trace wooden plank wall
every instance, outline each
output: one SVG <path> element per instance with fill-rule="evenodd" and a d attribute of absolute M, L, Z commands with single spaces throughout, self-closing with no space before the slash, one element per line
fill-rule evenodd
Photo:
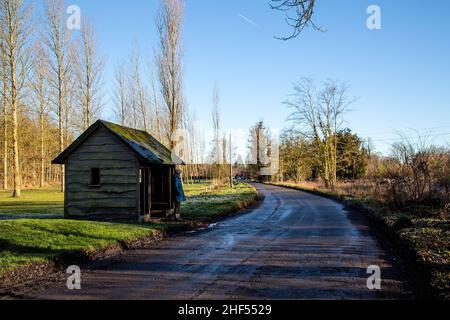
<path fill-rule="evenodd" d="M 135 155 L 103 128 L 99 128 L 73 153 L 69 157 L 66 164 L 66 212 L 69 218 L 95 218 L 104 220 L 129 218 L 138 220 L 139 212 L 139 162 Z M 101 168 L 101 187 L 90 186 L 90 180 L 91 168 Z"/>

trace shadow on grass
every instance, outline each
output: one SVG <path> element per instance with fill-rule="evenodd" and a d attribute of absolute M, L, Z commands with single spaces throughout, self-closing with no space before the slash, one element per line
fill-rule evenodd
<path fill-rule="evenodd" d="M 115 237 L 101 236 L 94 236 L 90 234 L 81 232 L 80 230 L 64 230 L 60 229 L 56 230 L 52 230 L 51 228 L 47 228 L 43 226 L 39 226 L 35 225 L 37 226 L 33 226 L 33 229 L 47 233 L 51 234 L 50 235 L 54 234 L 61 235 L 68 238 L 71 237 L 100 240 L 111 241 L 115 241 L 119 240 Z M 105 233 L 107 232 L 105 229 Z"/>
<path fill-rule="evenodd" d="M 44 248 L 35 246 L 26 246 L 14 243 L 10 241 L 4 239 L 0 239 L 0 252 L 4 251 L 8 251 L 17 254 L 24 255 L 29 257 L 36 256 L 36 257 L 57 255 L 63 252 L 63 250 L 57 250 L 48 248 Z"/>
<path fill-rule="evenodd" d="M 63 216 L 63 205 L 59 203 L 43 204 L 36 202 L 24 202 L 19 204 L 11 202 L 6 203 L 4 202 L 0 204 L 0 219 L 4 217 L 37 216 L 35 217 L 44 216 Z"/>

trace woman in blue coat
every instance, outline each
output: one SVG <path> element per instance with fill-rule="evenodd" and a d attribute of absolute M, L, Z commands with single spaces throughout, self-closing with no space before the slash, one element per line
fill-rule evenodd
<path fill-rule="evenodd" d="M 181 170 L 177 170 L 175 171 L 174 180 L 174 191 L 175 207 L 174 212 L 176 221 L 181 219 L 181 203 L 186 201 L 185 193 L 184 192 L 183 187 L 182 176 L 182 172 Z"/>

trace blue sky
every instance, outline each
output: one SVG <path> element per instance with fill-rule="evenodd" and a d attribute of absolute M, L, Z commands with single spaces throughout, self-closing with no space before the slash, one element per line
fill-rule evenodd
<path fill-rule="evenodd" d="M 347 116 L 348 126 L 363 137 L 372 137 L 379 151 L 387 153 L 395 137 L 394 130 L 407 131 L 414 127 L 422 134 L 430 133 L 436 143 L 449 145 L 450 138 L 450 1 L 444 0 L 423 1 L 413 0 L 352 0 L 318 1 L 315 22 L 328 30 L 324 33 L 308 29 L 299 38 L 286 42 L 275 40 L 274 35 L 285 35 L 291 30 L 284 24 L 283 15 L 270 9 L 267 0 L 223 1 L 187 0 L 184 33 L 185 55 L 185 93 L 189 107 L 206 127 L 210 125 L 212 92 L 215 81 L 220 86 L 224 129 L 246 129 L 262 118 L 272 129 L 281 129 L 287 126 L 285 121 L 290 112 L 282 103 L 292 91 L 292 83 L 303 77 L 311 77 L 321 82 L 327 79 L 346 81 L 351 87 L 351 95 L 359 98 Z M 144 59 L 152 59 L 157 40 L 154 19 L 159 2 L 155 0 L 113 0 L 71 0 L 69 4 L 77 4 L 95 25 L 101 50 L 108 62 L 105 81 L 110 89 L 115 63 L 127 58 L 132 48 L 138 45 Z M 380 6 L 382 13 L 382 30 L 372 32 L 366 28 L 367 7 L 372 4 Z M 104 117 L 108 117 L 111 102 L 107 99 Z"/>

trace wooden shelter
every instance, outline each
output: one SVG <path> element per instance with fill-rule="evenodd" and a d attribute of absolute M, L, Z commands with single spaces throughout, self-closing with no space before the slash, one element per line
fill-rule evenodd
<path fill-rule="evenodd" d="M 54 164 L 65 165 L 65 198 L 64 213 L 66 218 L 104 220 L 138 219 L 141 221 L 153 211 L 165 211 L 173 209 L 173 177 L 176 165 L 183 165 L 183 161 L 147 132 L 136 130 L 100 120 L 87 129 L 75 142 L 53 161 Z"/>

